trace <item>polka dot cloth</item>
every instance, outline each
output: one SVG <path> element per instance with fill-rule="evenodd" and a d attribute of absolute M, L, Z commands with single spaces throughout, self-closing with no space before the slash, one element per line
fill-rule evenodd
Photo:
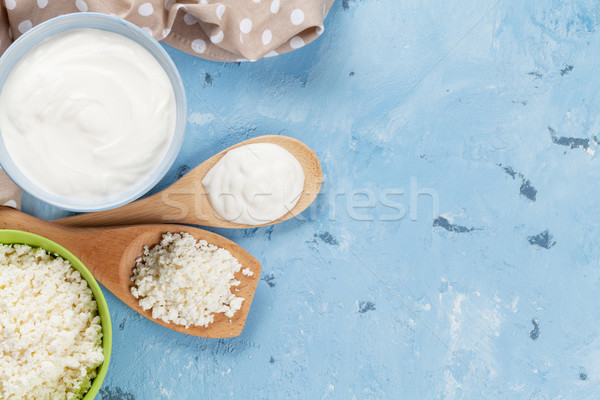
<path fill-rule="evenodd" d="M 263 57 L 272 57 L 304 46 L 319 37 L 324 31 L 324 20 L 334 0 L 190 0 L 186 1 L 168 0 L 68 0 L 61 1 L 37 0 L 0 0 L 0 52 L 4 51 L 14 39 L 41 22 L 62 14 L 89 11 L 116 15 L 137 25 L 154 38 L 198 57 L 218 61 L 253 61 Z"/>
<path fill-rule="evenodd" d="M 0 167 L 0 206 L 6 205 L 15 208 L 20 208 L 21 202 L 22 192 L 20 188 L 14 184 Z"/>

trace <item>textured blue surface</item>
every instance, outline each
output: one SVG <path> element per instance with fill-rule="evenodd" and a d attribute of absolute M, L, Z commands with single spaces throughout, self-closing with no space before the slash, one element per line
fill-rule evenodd
<path fill-rule="evenodd" d="M 157 190 L 218 151 L 248 137 L 276 132 L 302 139 L 320 155 L 326 179 L 321 197 L 302 217 L 268 228 L 216 231 L 240 243 L 263 263 L 263 273 L 243 335 L 231 340 L 211 340 L 188 337 L 148 322 L 106 292 L 114 323 L 114 358 L 100 397 L 104 400 L 268 398 L 337 399 L 593 399 L 600 390 L 600 321 L 598 293 L 600 288 L 599 149 L 600 8 L 594 0 L 517 2 L 490 0 L 441 1 L 337 0 L 326 22 L 326 31 L 318 41 L 288 55 L 240 65 L 208 62 L 168 48 L 184 79 L 190 104 L 187 138 L 178 160 Z M 25 210 L 48 219 L 62 214 L 27 198 Z"/>

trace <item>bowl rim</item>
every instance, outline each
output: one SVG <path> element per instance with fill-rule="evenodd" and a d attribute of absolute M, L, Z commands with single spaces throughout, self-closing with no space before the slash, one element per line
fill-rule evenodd
<path fill-rule="evenodd" d="M 118 207 L 136 200 L 150 191 L 166 176 L 180 152 L 184 141 L 187 121 L 187 100 L 184 85 L 176 65 L 161 44 L 141 28 L 132 23 L 113 15 L 91 12 L 82 12 L 61 15 L 43 22 L 30 29 L 14 41 L 0 57 L 0 94 L 5 82 L 17 62 L 34 47 L 44 40 L 61 33 L 76 29 L 87 28 L 110 31 L 132 40 L 143 47 L 156 60 L 166 73 L 173 89 L 175 101 L 175 126 L 172 139 L 166 154 L 145 179 L 138 185 L 117 196 L 101 201 L 74 201 L 65 196 L 58 196 L 43 189 L 23 174 L 6 149 L 0 132 L 0 166 L 13 181 L 27 193 L 41 201 L 64 210 L 79 212 L 101 211 Z"/>
<path fill-rule="evenodd" d="M 67 260 L 73 268 L 80 272 L 83 277 L 92 291 L 93 295 L 98 307 L 98 313 L 101 318 L 102 331 L 103 335 L 102 342 L 104 360 L 98 370 L 97 376 L 93 379 L 91 387 L 81 400 L 90 400 L 94 399 L 101 387 L 108 370 L 112 349 L 112 326 L 109 309 L 101 289 L 94 277 L 80 260 L 65 248 L 53 241 L 42 236 L 25 231 L 5 229 L 0 229 L 0 244 L 25 244 L 32 247 L 41 248 L 52 254 L 57 255 Z"/>

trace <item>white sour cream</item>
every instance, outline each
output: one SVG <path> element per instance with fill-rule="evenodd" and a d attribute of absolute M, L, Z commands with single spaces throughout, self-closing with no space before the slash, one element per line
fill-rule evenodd
<path fill-rule="evenodd" d="M 119 34 L 95 29 L 76 29 L 48 38 L 28 52 L 11 70 L 0 95 L 0 131 L 7 150 L 16 165 L 29 180 L 49 193 L 75 201 L 102 201 L 114 198 L 132 189 L 144 181 L 156 168 L 165 156 L 174 135 L 176 111 L 174 90 L 166 73 L 154 57 L 139 44 Z"/>
<path fill-rule="evenodd" d="M 274 221 L 283 216 L 294 207 L 300 198 L 303 190 L 305 177 L 302 167 L 296 158 L 285 149 L 277 145 L 269 143 L 254 143 L 230 150 L 209 170 L 202 182 L 208 195 L 210 203 L 216 212 L 225 219 L 231 222 L 250 225 L 258 225 Z"/>

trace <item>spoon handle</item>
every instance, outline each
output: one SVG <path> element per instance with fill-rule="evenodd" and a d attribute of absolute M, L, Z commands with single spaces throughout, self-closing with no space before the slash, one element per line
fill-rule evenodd
<path fill-rule="evenodd" d="M 8 207 L 0 207 L 0 229 L 10 229 L 24 231 L 40 235 L 53 241 L 66 248 L 84 263 L 97 280 L 104 284 L 106 280 L 115 280 L 113 276 L 117 268 L 106 268 L 107 265 L 118 265 L 119 257 L 130 243 L 122 235 L 116 236 L 113 231 L 100 228 L 90 228 L 80 229 L 60 226 L 34 217 Z M 97 254 L 103 254 L 100 259 Z"/>
<path fill-rule="evenodd" d="M 81 227 L 91 226 L 100 227 L 145 224 L 180 223 L 196 225 L 213 226 L 219 226 L 219 219 L 213 215 L 206 214 L 203 210 L 212 210 L 200 181 L 197 177 L 204 171 L 198 170 L 202 167 L 197 167 L 174 184 L 160 192 L 148 197 L 114 209 L 78 215 L 54 221 L 55 223 L 66 226 Z"/>

